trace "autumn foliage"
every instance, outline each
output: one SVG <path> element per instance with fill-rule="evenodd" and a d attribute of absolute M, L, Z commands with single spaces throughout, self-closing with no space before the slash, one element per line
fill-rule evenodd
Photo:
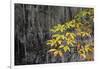
<path fill-rule="evenodd" d="M 51 34 L 52 32 L 51 40 L 50 38 L 47 42 L 48 48 L 49 46 L 49 51 L 47 52 L 52 53 L 53 53 L 53 56 L 57 57 L 55 56 L 63 57 L 64 53 L 67 53 L 72 51 L 71 47 L 72 48 L 75 48 L 77 53 L 79 54 L 80 58 L 80 59 L 89 60 L 93 60 L 94 45 L 92 44 L 94 43 L 93 38 L 94 37 L 93 34 L 94 36 L 93 32 L 94 34 L 93 28 L 94 30 L 93 25 L 94 12 L 92 8 L 88 8 L 90 9 L 81 9 L 73 19 L 62 24 L 60 23 L 54 26 L 50 29 Z"/>

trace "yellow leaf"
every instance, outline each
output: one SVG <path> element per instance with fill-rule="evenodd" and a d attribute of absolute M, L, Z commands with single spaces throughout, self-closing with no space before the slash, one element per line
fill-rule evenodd
<path fill-rule="evenodd" d="M 62 57 L 63 55 L 63 54 L 60 50 L 59 52 L 59 56 Z"/>
<path fill-rule="evenodd" d="M 70 42 L 71 46 L 75 46 L 73 45 L 75 44 L 71 43 Z"/>
<path fill-rule="evenodd" d="M 59 47 L 59 48 L 63 48 L 65 46 L 62 45 L 60 46 Z"/>
<path fill-rule="evenodd" d="M 51 49 L 47 52 L 52 52 L 56 51 L 56 49 Z"/>
<path fill-rule="evenodd" d="M 47 42 L 47 46 L 48 45 L 54 46 L 56 44 L 56 40 L 54 39 L 50 40 L 48 40 Z"/>
<path fill-rule="evenodd" d="M 66 38 L 64 36 L 64 35 L 59 34 L 55 34 L 51 36 L 56 38 L 56 40 L 57 40 Z"/>
<path fill-rule="evenodd" d="M 57 32 L 53 29 L 50 29 L 50 32 Z"/>
<path fill-rule="evenodd" d="M 59 45 L 55 44 L 55 48 L 56 47 Z"/>
<path fill-rule="evenodd" d="M 81 33 L 83 37 L 86 36 L 92 36 L 87 32 L 81 32 Z"/>
<path fill-rule="evenodd" d="M 74 46 L 74 43 L 76 43 L 75 40 L 71 39 L 72 38 L 67 38 L 66 40 L 68 45 Z"/>
<path fill-rule="evenodd" d="M 57 56 L 59 53 L 59 51 L 55 51 L 54 54 L 54 56 Z"/>
<path fill-rule="evenodd" d="M 60 45 L 62 41 L 60 40 L 58 42 Z"/>
<path fill-rule="evenodd" d="M 63 50 L 64 48 L 64 52 L 69 51 L 70 51 L 70 50 L 69 46 L 64 46 Z"/>
<path fill-rule="evenodd" d="M 61 35 L 61 38 L 64 39 L 65 38 L 64 35 Z"/>
<path fill-rule="evenodd" d="M 91 52 L 93 52 L 92 46 L 91 48 L 89 44 L 88 44 L 86 45 L 85 46 L 85 50 L 88 54 L 89 50 Z"/>
<path fill-rule="evenodd" d="M 80 57 L 83 57 L 85 60 L 86 56 L 85 54 L 84 54 L 80 54 Z"/>
<path fill-rule="evenodd" d="M 89 51 L 92 52 L 93 52 L 93 48 L 89 48 Z"/>
<path fill-rule="evenodd" d="M 79 50 L 78 53 L 81 54 L 85 54 L 85 52 L 83 48 Z"/>
<path fill-rule="evenodd" d="M 70 38 L 74 40 L 76 36 L 74 33 L 68 32 L 66 34 L 67 39 L 68 38 Z"/>

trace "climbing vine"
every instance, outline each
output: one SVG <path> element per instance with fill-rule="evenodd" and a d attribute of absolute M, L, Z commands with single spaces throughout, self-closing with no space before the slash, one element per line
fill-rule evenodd
<path fill-rule="evenodd" d="M 86 9 L 81 9 L 75 17 L 70 21 L 66 22 L 62 24 L 58 24 L 54 26 L 50 29 L 51 34 L 52 34 L 50 39 L 48 41 L 47 39 L 47 44 L 49 48 L 48 52 L 51 53 L 52 53 L 52 55 L 56 57 L 56 56 L 60 56 L 61 57 L 66 53 L 70 52 L 73 50 L 70 48 L 74 47 L 72 48 L 76 48 L 76 52 L 79 54 L 80 58 L 80 59 L 89 60 L 93 60 L 93 57 L 90 55 L 93 54 L 94 47 L 92 37 L 93 39 L 93 24 L 94 12 L 92 8 L 88 8 Z"/>

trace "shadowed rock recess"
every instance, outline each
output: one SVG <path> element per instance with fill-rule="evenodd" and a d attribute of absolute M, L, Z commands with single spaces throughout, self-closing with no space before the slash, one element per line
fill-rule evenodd
<path fill-rule="evenodd" d="M 64 57 L 64 61 L 63 58 L 58 57 L 56 58 L 47 53 L 48 49 L 47 44 L 46 46 L 46 41 L 50 38 L 51 34 L 49 31 L 50 28 L 58 23 L 65 23 L 63 22 L 68 21 L 72 19 L 75 14 L 77 14 L 80 9 L 81 9 L 83 8 L 76 7 L 72 7 L 56 6 L 40 5 L 23 4 L 15 4 L 14 8 L 15 10 L 15 14 L 14 12 L 15 18 L 15 30 L 14 34 L 15 42 L 15 65 L 38 64 L 54 63 L 67 62 L 71 62 L 78 61 L 79 57 L 76 55 L 78 54 L 72 53 L 73 56 L 67 56 L 68 54 Z"/>

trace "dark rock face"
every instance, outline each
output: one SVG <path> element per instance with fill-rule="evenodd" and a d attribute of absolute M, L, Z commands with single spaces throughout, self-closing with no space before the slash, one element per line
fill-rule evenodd
<path fill-rule="evenodd" d="M 74 57 L 70 58 L 71 57 L 65 57 L 68 56 L 70 54 L 66 54 L 64 55 L 66 56 L 62 58 L 58 58 L 60 57 L 56 58 L 51 56 L 47 53 L 48 47 L 46 45 L 46 40 L 50 39 L 51 33 L 49 33 L 49 29 L 53 27 L 52 26 L 57 24 L 58 23 L 64 23 L 66 21 L 71 20 L 76 13 L 77 13 L 80 8 L 72 7 L 74 8 L 70 7 L 66 7 L 54 6 L 35 5 L 19 4 L 15 4 L 15 34 L 14 32 L 15 38 L 15 65 L 19 65 L 32 64 L 37 64 L 52 63 L 63 62 L 78 61 L 76 57 L 76 60 Z M 73 60 L 74 58 L 75 60 Z"/>

